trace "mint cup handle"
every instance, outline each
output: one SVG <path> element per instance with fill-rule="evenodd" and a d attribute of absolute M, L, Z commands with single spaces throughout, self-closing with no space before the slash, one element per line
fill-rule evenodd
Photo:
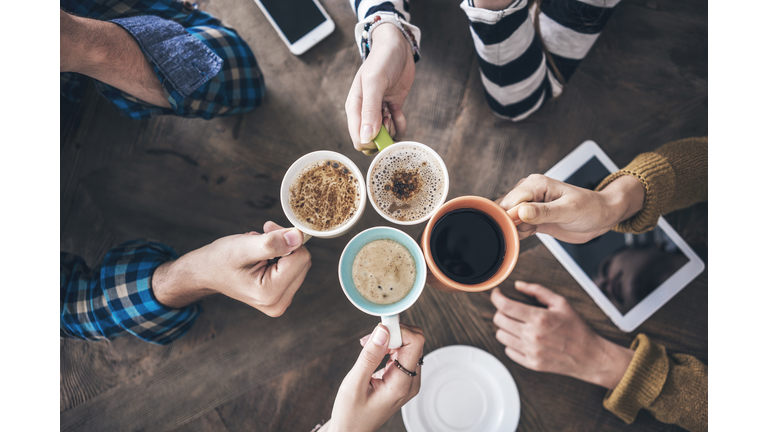
<path fill-rule="evenodd" d="M 373 140 L 379 152 L 383 150 L 390 145 L 394 144 L 394 142 L 384 126 L 382 125 L 378 134 Z"/>
<path fill-rule="evenodd" d="M 402 347 L 402 339 L 399 321 L 399 314 L 396 315 L 386 316 L 382 316 L 382 322 L 388 329 L 390 336 L 388 349 L 394 349 Z"/>

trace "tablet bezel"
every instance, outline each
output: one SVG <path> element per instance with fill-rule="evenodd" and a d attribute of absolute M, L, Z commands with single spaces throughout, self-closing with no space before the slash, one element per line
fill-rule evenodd
<path fill-rule="evenodd" d="M 705 264 L 675 230 L 668 224 L 664 218 L 660 216 L 658 226 L 690 261 L 678 270 L 625 315 L 621 314 L 618 310 L 586 273 L 553 237 L 540 233 L 536 234 L 541 241 L 553 254 L 620 330 L 630 332 L 634 330 L 699 275 L 704 271 Z M 593 157 L 597 158 L 611 174 L 619 169 L 594 141 L 589 140 L 584 142 L 545 173 L 546 176 L 563 182 Z"/>

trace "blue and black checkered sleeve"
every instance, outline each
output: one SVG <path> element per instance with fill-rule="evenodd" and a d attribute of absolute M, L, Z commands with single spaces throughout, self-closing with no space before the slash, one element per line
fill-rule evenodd
<path fill-rule="evenodd" d="M 110 250 L 99 268 L 90 271 L 83 258 L 62 251 L 60 258 L 60 336 L 91 340 L 111 339 L 127 334 L 132 334 L 146 341 L 158 344 L 167 344 L 184 335 L 191 327 L 199 314 L 200 308 L 195 304 L 182 308 L 170 308 L 163 305 L 156 299 L 151 287 L 152 275 L 161 264 L 178 257 L 174 250 L 160 243 L 136 240 L 124 243 Z"/>
<path fill-rule="evenodd" d="M 186 7 L 191 3 L 171 0 L 61 0 L 61 8 L 68 12 L 89 18 L 107 21 L 117 24 L 133 36 L 153 68 L 164 89 L 171 108 L 163 108 L 149 104 L 105 83 L 94 80 L 97 90 L 124 115 L 134 119 L 146 119 L 159 115 L 174 114 L 180 116 L 206 119 L 249 112 L 260 105 L 265 91 L 264 79 L 253 53 L 243 38 L 233 29 L 224 26 L 220 20 L 202 11 Z M 61 95 L 78 102 L 83 94 L 85 76 L 74 73 L 62 73 L 60 77 Z"/>

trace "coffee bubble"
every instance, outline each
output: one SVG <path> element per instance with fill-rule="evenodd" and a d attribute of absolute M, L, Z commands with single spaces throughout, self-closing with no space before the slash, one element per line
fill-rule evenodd
<path fill-rule="evenodd" d="M 442 197 L 445 182 L 443 170 L 434 156 L 425 150 L 415 146 L 403 146 L 383 156 L 373 168 L 369 189 L 372 199 L 382 213 L 393 219 L 406 222 L 422 219 L 433 212 L 437 204 L 435 196 Z"/>

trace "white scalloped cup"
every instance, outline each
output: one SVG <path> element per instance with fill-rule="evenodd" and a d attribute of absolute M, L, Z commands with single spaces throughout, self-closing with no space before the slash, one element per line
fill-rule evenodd
<path fill-rule="evenodd" d="M 365 179 L 356 165 L 347 157 L 339 153 L 325 150 L 321 150 L 306 154 L 293 163 L 284 176 L 282 181 L 280 193 L 281 205 L 286 216 L 292 225 L 307 235 L 320 238 L 332 238 L 340 236 L 349 231 L 360 219 L 364 212 L 366 204 L 366 194 Z M 321 231 L 315 230 L 304 225 L 295 215 L 290 206 L 290 187 L 292 182 L 302 169 L 311 164 L 322 160 L 335 160 L 340 162 L 350 169 L 352 173 L 357 180 L 360 196 L 359 205 L 357 210 L 353 217 L 344 224 L 334 229 L 326 231 Z"/>

